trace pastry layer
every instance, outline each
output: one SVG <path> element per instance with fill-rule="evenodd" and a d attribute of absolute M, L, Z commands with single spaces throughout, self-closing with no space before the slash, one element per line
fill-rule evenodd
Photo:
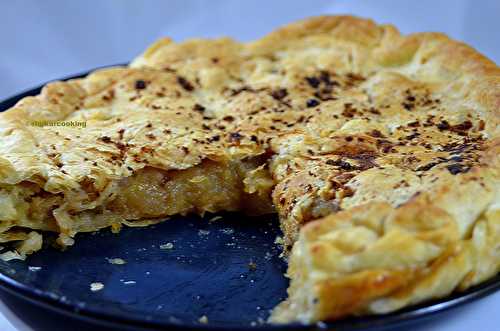
<path fill-rule="evenodd" d="M 168 39 L 159 40 L 128 66 L 95 71 L 86 78 L 48 84 L 39 96 L 24 98 L 16 106 L 0 115 L 0 217 L 1 241 L 17 241 L 17 248 L 5 257 L 22 257 L 42 247 L 40 231 L 57 231 L 60 245 L 72 245 L 74 233 L 122 225 L 145 225 L 167 215 L 224 210 L 246 210 L 258 213 L 274 211 L 279 215 L 289 256 L 290 297 L 273 312 L 272 321 L 337 319 L 348 315 L 383 313 L 469 287 L 499 272 L 499 241 L 500 68 L 474 50 L 437 32 L 403 36 L 391 25 L 377 25 L 370 20 L 342 17 L 318 17 L 293 23 L 254 42 L 243 44 L 227 38 L 176 43 Z M 85 128 L 32 126 L 33 121 L 86 121 Z"/>

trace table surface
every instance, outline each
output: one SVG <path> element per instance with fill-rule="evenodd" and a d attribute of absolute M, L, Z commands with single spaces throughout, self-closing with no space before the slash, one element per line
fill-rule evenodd
<path fill-rule="evenodd" d="M 305 17 L 324 14 L 350 14 L 372 18 L 377 22 L 394 24 L 404 33 L 424 31 L 439 31 L 470 44 L 496 62 L 500 64 L 500 45 L 498 41 L 500 1 L 492 0 L 475 1 L 471 0 L 372 1 L 368 0 L 319 0 L 301 1 L 281 0 L 231 1 L 175 0 L 165 1 L 149 0 L 133 2 L 125 2 L 117 0 L 101 1 L 97 0 L 74 2 L 24 0 L 16 2 L 0 1 L 0 41 L 3 46 L 0 55 L 0 100 L 43 82 L 103 65 L 127 62 L 138 54 L 150 43 L 163 36 L 169 36 L 176 40 L 197 37 L 209 37 L 228 36 L 244 41 L 255 39 L 283 24 Z M 498 330 L 500 316 L 497 312 L 500 305 L 500 292 L 455 310 L 450 314 L 415 328 L 416 331 L 462 331 L 474 329 Z M 30 330 L 0 303 L 0 331 L 25 331 Z"/>

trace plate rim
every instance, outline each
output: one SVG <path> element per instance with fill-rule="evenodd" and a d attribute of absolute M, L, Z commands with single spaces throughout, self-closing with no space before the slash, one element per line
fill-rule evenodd
<path fill-rule="evenodd" d="M 329 322 L 319 322 L 311 324 L 294 323 L 284 324 L 265 324 L 253 326 L 242 325 L 237 327 L 227 325 L 186 323 L 173 321 L 169 323 L 159 322 L 152 320 L 135 318 L 99 311 L 85 307 L 77 307 L 71 302 L 66 302 L 52 296 L 48 292 L 28 286 L 12 278 L 7 274 L 0 271 L 0 289 L 32 303 L 71 317 L 99 323 L 110 324 L 116 327 L 133 326 L 140 327 L 147 330 L 159 330 L 167 327 L 174 330 L 198 330 L 203 331 L 228 330 L 239 330 L 243 331 L 258 330 L 327 330 L 332 329 L 339 330 L 363 330 L 377 328 L 387 328 L 427 319 L 436 315 L 475 301 L 500 290 L 500 273 L 493 277 L 462 292 L 455 292 L 444 298 L 429 301 L 386 314 L 352 317 L 347 319 Z M 22 98 L 35 95 L 48 83 L 56 81 L 63 81 L 85 77 L 93 71 L 113 67 L 126 66 L 127 62 L 111 65 L 101 66 L 48 81 L 0 100 L 0 113 L 12 107 Z"/>

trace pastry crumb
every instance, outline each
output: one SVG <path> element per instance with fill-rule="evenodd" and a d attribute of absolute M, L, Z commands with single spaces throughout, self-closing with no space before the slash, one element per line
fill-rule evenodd
<path fill-rule="evenodd" d="M 130 280 L 128 281 L 124 281 L 123 284 L 128 285 L 132 285 L 136 284 L 136 281 Z"/>
<path fill-rule="evenodd" d="M 253 327 L 260 325 L 262 325 L 266 323 L 264 319 L 260 317 L 259 318 L 258 316 L 257 321 L 253 321 L 249 324 Z"/>
<path fill-rule="evenodd" d="M 36 266 L 28 266 L 28 270 L 34 272 L 41 270 L 43 268 Z"/>
<path fill-rule="evenodd" d="M 0 259 L 6 262 L 13 260 L 24 260 L 25 258 L 26 257 L 20 254 L 16 251 L 8 251 L 0 254 Z"/>
<path fill-rule="evenodd" d="M 230 235 L 234 234 L 234 230 L 231 228 L 225 228 L 220 230 L 223 234 Z"/>
<path fill-rule="evenodd" d="M 127 263 L 124 259 L 120 258 L 107 258 L 107 261 L 111 264 L 119 265 L 123 265 Z"/>
<path fill-rule="evenodd" d="M 96 292 L 102 290 L 104 288 L 104 284 L 100 282 L 94 282 L 90 284 L 90 289 L 92 292 Z"/>
<path fill-rule="evenodd" d="M 206 315 L 201 316 L 198 320 L 198 322 L 202 324 L 206 324 L 208 323 L 208 319 Z"/>
<path fill-rule="evenodd" d="M 206 230 L 199 230 L 198 233 L 199 236 L 205 236 L 210 234 L 210 231 Z"/>
<path fill-rule="evenodd" d="M 326 330 L 328 329 L 328 325 L 324 322 L 322 321 L 318 321 L 316 324 L 319 329 L 323 329 Z"/>
<path fill-rule="evenodd" d="M 158 247 L 160 247 L 160 249 L 165 250 L 170 250 L 174 248 L 174 247 L 173 243 L 169 242 L 168 243 L 162 244 Z"/>
<path fill-rule="evenodd" d="M 223 219 L 223 217 L 221 216 L 215 216 L 211 218 L 211 220 L 210 218 L 208 222 L 213 222 Z"/>

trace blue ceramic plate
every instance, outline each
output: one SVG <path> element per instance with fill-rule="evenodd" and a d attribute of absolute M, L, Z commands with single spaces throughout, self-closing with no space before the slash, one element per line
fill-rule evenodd
<path fill-rule="evenodd" d="M 214 215 L 201 218 L 193 216 L 176 218 L 145 228 L 125 228 L 118 234 L 112 234 L 109 230 L 77 235 L 76 245 L 64 252 L 49 247 L 22 261 L 0 262 L 0 296 L 16 315 L 37 330 L 242 330 L 250 329 L 283 330 L 303 330 L 324 329 L 347 330 L 382 330 L 417 322 L 459 305 L 479 298 L 500 288 L 500 276 L 465 292 L 453 295 L 447 298 L 387 315 L 347 319 L 339 322 L 302 325 L 273 326 L 264 323 L 273 307 L 286 297 L 287 279 L 283 276 L 287 264 L 279 257 L 280 249 L 273 241 L 280 233 L 277 220 L 274 216 L 251 218 L 238 214 L 222 214 L 221 218 L 210 221 Z M 22 97 L 37 94 L 41 88 L 35 88 L 0 103 L 0 111 L 10 108 Z M 98 291 L 90 291 L 91 283 L 104 283 L 104 288 Z M 200 323 L 201 316 L 206 316 L 208 324 Z M 117 259 L 122 259 L 126 264 L 116 264 Z"/>

